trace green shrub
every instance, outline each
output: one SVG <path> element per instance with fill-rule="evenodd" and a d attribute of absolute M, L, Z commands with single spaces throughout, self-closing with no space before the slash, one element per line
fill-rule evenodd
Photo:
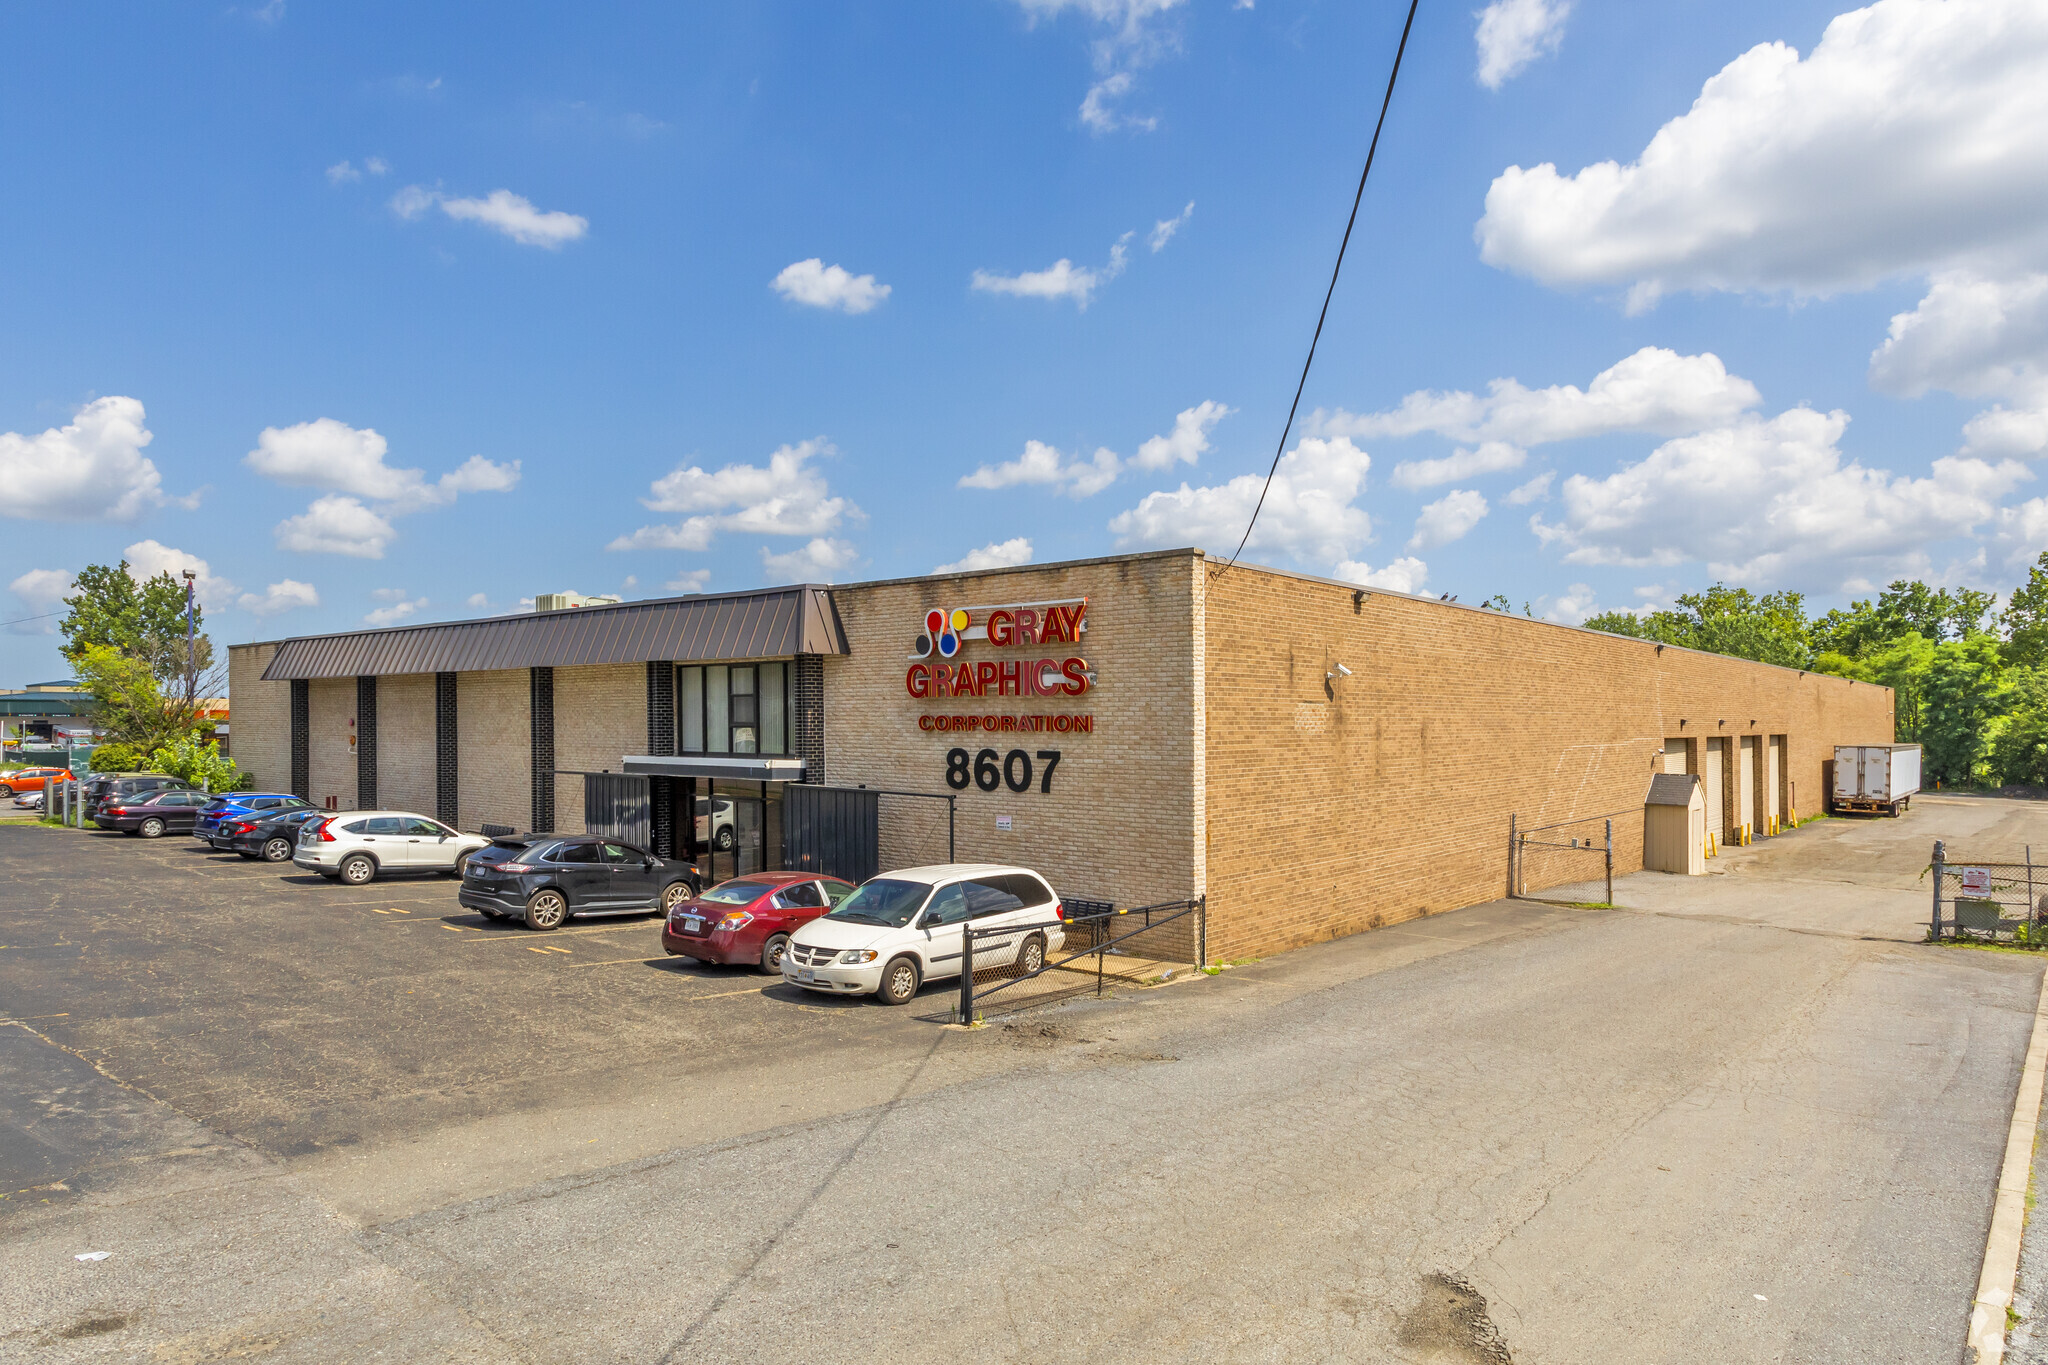
<path fill-rule="evenodd" d="M 107 743 L 95 749 L 90 760 L 90 769 L 95 772 L 110 772 L 135 771 L 142 768 L 145 760 L 143 754 L 134 746 L 122 743 Z"/>
<path fill-rule="evenodd" d="M 233 760 L 220 755 L 218 741 L 209 740 L 202 743 L 190 738 L 154 750 L 148 761 L 148 769 L 178 778 L 215 793 L 245 789 L 251 784 L 250 776 L 241 772 Z"/>

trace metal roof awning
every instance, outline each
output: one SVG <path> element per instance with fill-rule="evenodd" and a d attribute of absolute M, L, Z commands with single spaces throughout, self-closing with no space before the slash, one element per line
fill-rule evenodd
<path fill-rule="evenodd" d="M 802 758 L 743 755 L 688 755 L 684 756 L 627 756 L 623 758 L 623 772 L 635 774 L 709 778 L 719 780 L 752 780 L 786 782 L 804 781 L 807 766 Z"/>
<path fill-rule="evenodd" d="M 850 653 L 829 587 L 808 584 L 770 590 L 653 600 L 487 619 L 294 638 L 282 641 L 262 676 L 266 680 L 334 678 L 658 661 L 717 661 Z"/>

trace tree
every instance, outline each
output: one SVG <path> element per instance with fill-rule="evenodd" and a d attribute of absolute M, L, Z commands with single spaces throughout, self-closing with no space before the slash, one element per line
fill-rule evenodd
<path fill-rule="evenodd" d="M 128 655 L 110 645 L 88 645 L 72 659 L 80 681 L 94 696 L 94 720 L 110 739 L 146 753 L 192 735 L 199 725 L 196 709 L 177 693 L 166 693 L 148 660 Z"/>
<path fill-rule="evenodd" d="M 1678 610 L 1661 610 L 1641 618 L 1625 612 L 1604 613 L 1586 620 L 1588 628 L 1791 667 L 1807 667 L 1812 659 L 1802 593 L 1784 591 L 1759 597 L 1744 589 L 1717 584 L 1703 592 L 1678 597 Z"/>
<path fill-rule="evenodd" d="M 1988 762 L 1995 733 L 1994 722 L 2006 712 L 2010 688 L 2000 656 L 1998 639 L 1981 631 L 1960 640 L 1946 641 L 1933 647 L 1933 659 L 1926 676 L 1923 713 L 1918 731 L 1925 758 L 1925 777 L 1954 786 L 1974 786 L 1989 777 Z"/>
<path fill-rule="evenodd" d="M 2006 656 L 2009 662 L 2025 667 L 2038 667 L 2048 662 L 2048 551 L 2043 551 L 2031 569 L 2026 582 L 2014 590 L 2000 621 L 2007 635 Z"/>
<path fill-rule="evenodd" d="M 1968 588 L 1934 590 L 1920 581 L 1896 580 L 1881 593 L 1874 604 L 1870 600 L 1854 601 L 1848 611 L 1832 610 L 1815 622 L 1812 631 L 1814 649 L 1821 653 L 1834 652 L 1856 658 L 1910 632 L 1936 644 L 1961 639 L 1982 630 L 1996 595 Z"/>
<path fill-rule="evenodd" d="M 180 778 L 211 792 L 240 790 L 251 784 L 248 776 L 240 772 L 236 763 L 220 754 L 218 742 L 213 740 L 201 742 L 188 735 L 153 751 L 148 764 L 149 770 Z"/>
<path fill-rule="evenodd" d="M 1835 651 L 1821 654 L 1812 665 L 1814 671 L 1850 678 L 1892 688 L 1894 695 L 1896 740 L 1906 744 L 1921 739 L 1926 683 L 1934 662 L 1935 644 L 1916 633 L 1908 632 L 1857 659 Z"/>
<path fill-rule="evenodd" d="M 2014 680 L 2006 723 L 1991 743 L 1990 766 L 2000 784 L 2048 787 L 2048 669 L 2031 668 L 2021 671 Z"/>
<path fill-rule="evenodd" d="M 195 685 L 201 677 L 213 681 L 213 648 L 209 638 L 197 630 L 203 623 L 203 609 L 193 604 L 194 639 L 188 662 L 185 588 L 166 571 L 138 584 L 124 559 L 117 566 L 89 565 L 74 578 L 75 594 L 62 600 L 70 610 L 60 627 L 66 642 L 61 650 L 75 668 L 83 651 L 94 646 L 112 648 L 129 657 L 146 661 L 160 686 L 193 701 L 207 692 Z"/>

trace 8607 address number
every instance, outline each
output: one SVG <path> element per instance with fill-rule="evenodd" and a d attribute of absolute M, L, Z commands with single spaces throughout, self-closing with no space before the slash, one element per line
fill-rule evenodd
<path fill-rule="evenodd" d="M 968 749 L 956 747 L 948 751 L 946 781 L 954 790 L 965 790 L 971 783 L 984 792 L 993 792 L 1004 785 L 1017 794 L 1030 790 L 1034 775 L 1033 754 L 1017 748 L 1000 755 L 993 749 L 982 749 L 970 757 Z M 1036 751 L 1035 758 L 1045 765 L 1039 775 L 1041 793 L 1049 793 L 1054 772 L 1063 756 L 1060 750 Z"/>

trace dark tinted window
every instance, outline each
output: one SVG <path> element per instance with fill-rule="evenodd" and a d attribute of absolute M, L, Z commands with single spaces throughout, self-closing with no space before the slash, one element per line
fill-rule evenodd
<path fill-rule="evenodd" d="M 556 863 L 571 864 L 594 864 L 600 861 L 599 845 L 595 843 L 565 843 L 556 848 L 549 860 Z"/>
<path fill-rule="evenodd" d="M 1056 899 L 1048 887 L 1036 877 L 1024 874 L 1012 874 L 988 879 L 991 884 L 998 885 L 1019 899 L 1021 905 L 1027 909 L 1050 904 Z"/>
<path fill-rule="evenodd" d="M 1022 908 L 1024 902 L 1004 885 L 1006 877 L 966 882 L 964 888 L 969 917 L 976 918 L 1005 913 Z"/>
<path fill-rule="evenodd" d="M 774 904 L 780 908 L 824 908 L 825 901 L 815 882 L 800 882 L 787 885 L 775 895 Z"/>
<path fill-rule="evenodd" d="M 825 882 L 821 884 L 825 895 L 832 906 L 836 907 L 855 891 L 855 887 L 839 882 Z"/>
<path fill-rule="evenodd" d="M 609 842 L 603 845 L 604 859 L 607 863 L 620 864 L 640 864 L 643 860 L 643 855 L 639 850 L 623 845 Z"/>
<path fill-rule="evenodd" d="M 406 835 L 417 837 L 439 838 L 446 832 L 435 822 L 419 818 L 412 818 L 404 821 Z"/>
<path fill-rule="evenodd" d="M 968 903 L 965 888 L 961 883 L 943 887 L 934 894 L 932 901 L 919 923 L 921 927 L 932 927 L 962 923 L 968 916 Z"/>
<path fill-rule="evenodd" d="M 397 817 L 379 817 L 368 820 L 363 826 L 361 832 L 374 836 L 382 835 L 389 836 L 396 836 L 402 833 L 406 822 Z"/>
<path fill-rule="evenodd" d="M 357 834 L 365 833 L 369 825 L 376 822 L 358 820 L 347 824 L 337 824 L 337 828 L 346 833 Z"/>

